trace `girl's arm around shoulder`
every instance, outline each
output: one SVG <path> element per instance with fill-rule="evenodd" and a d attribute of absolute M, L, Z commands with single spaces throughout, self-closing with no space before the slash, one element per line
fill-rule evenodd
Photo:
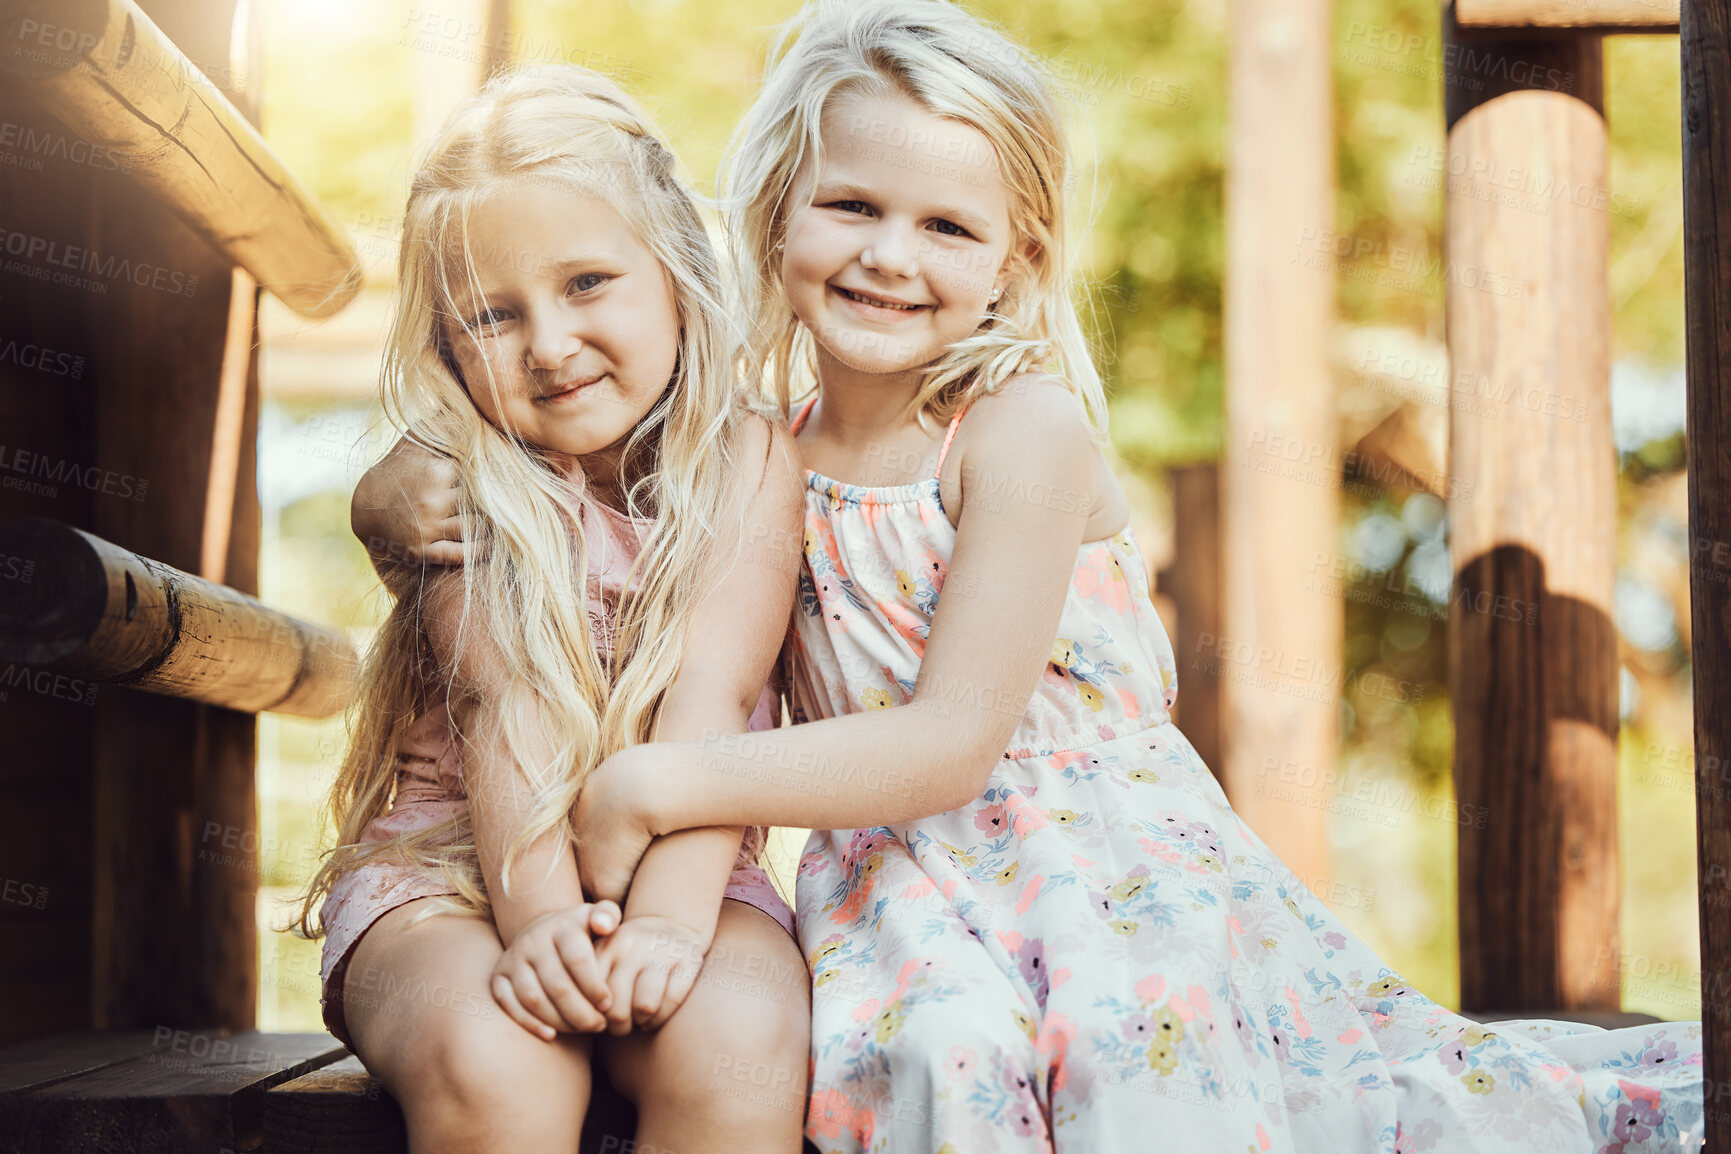
<path fill-rule="evenodd" d="M 642 784 L 608 783 L 607 820 L 641 821 L 651 832 L 744 821 L 814 828 L 854 828 L 908 821 L 957 808 L 978 796 L 1023 716 L 1049 658 L 1089 516 L 1100 503 L 1100 454 L 1079 403 L 1059 384 L 1034 381 L 980 401 L 965 443 L 958 437 L 964 492 L 957 539 L 910 704 L 835 717 L 757 736 L 751 743 L 709 742 L 699 751 L 671 745 L 632 768 L 645 775 Z M 605 825 L 598 796 L 592 828 Z"/>

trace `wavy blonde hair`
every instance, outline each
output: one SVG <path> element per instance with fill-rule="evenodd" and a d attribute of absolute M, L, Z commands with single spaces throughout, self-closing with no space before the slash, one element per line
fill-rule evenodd
<path fill-rule="evenodd" d="M 591 71 L 565 67 L 511 72 L 493 80 L 450 116 L 412 180 L 404 216 L 398 298 L 381 382 L 386 419 L 430 450 L 453 460 L 461 476 L 462 510 L 478 545 L 461 571 L 463 599 L 457 646 L 472 635 L 501 657 L 508 700 L 533 706 L 551 756 L 539 752 L 517 709 L 508 710 L 498 737 L 535 794 L 531 818 L 506 851 L 505 878 L 524 848 L 555 829 L 570 835 L 569 815 L 585 777 L 609 754 L 650 738 L 660 701 L 680 666 L 687 626 L 723 513 L 739 504 L 728 497 L 737 423 L 750 417 L 734 402 L 736 334 L 729 328 L 719 261 L 691 190 L 647 117 L 615 83 Z M 629 436 L 623 457 L 629 514 L 654 518 L 631 574 L 638 590 L 620 605 L 611 663 L 604 666 L 591 634 L 586 597 L 587 549 L 576 506 L 593 498 L 538 447 L 483 418 L 458 375 L 440 318 L 454 317 L 454 278 L 479 288 L 467 241 L 469 216 L 490 191 L 523 178 L 550 182 L 612 205 L 659 261 L 672 290 L 679 326 L 676 368 L 667 388 Z M 444 871 L 462 908 L 485 915 L 490 909 L 467 816 L 381 845 L 361 843 L 361 832 L 392 804 L 398 747 L 413 718 L 452 694 L 451 671 L 436 668 L 423 621 L 423 571 L 403 565 L 385 580 L 396 603 L 369 650 L 352 707 L 350 744 L 327 806 L 338 841 L 303 895 L 298 928 L 317 937 L 312 913 L 342 873 L 384 855 Z"/>
<path fill-rule="evenodd" d="M 748 378 L 766 382 L 784 416 L 789 412 L 797 384 L 816 384 L 815 340 L 788 305 L 777 253 L 784 239 L 789 196 L 803 163 L 822 164 L 821 118 L 831 102 L 843 93 L 904 94 L 932 114 L 967 124 L 989 140 L 1008 193 L 1013 236 L 1037 246 L 1031 259 L 1023 260 L 1012 243 L 1013 275 L 1000 301 L 971 335 L 953 345 L 930 366 L 913 403 L 918 416 L 944 421 L 980 392 L 991 391 L 1017 373 L 1037 369 L 1053 372 L 1081 399 L 1097 435 L 1105 435 L 1106 408 L 1102 386 L 1072 297 L 1069 187 L 1074 173 L 1061 112 L 1039 64 L 1001 31 L 945 0 L 813 0 L 779 30 L 761 93 L 732 137 L 721 169 L 720 194 L 732 247 L 740 309 L 752 335 L 741 356 Z"/>

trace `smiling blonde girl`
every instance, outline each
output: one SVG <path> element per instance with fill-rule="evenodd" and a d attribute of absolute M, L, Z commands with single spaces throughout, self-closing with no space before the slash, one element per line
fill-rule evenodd
<path fill-rule="evenodd" d="M 640 1115 L 639 1148 L 682 1151 L 798 1150 L 806 1063 L 806 981 L 788 912 L 735 826 L 663 838 L 645 857 L 624 907 L 584 900 L 569 816 L 593 767 L 609 754 L 653 738 L 697 738 L 772 724 L 776 696 L 765 689 L 794 592 L 798 495 L 783 431 L 737 404 L 718 265 L 693 199 L 652 127 L 615 84 L 582 70 L 560 69 L 501 78 L 453 115 L 413 180 L 405 215 L 399 298 L 384 383 L 386 409 L 424 450 L 449 461 L 460 483 L 459 514 L 477 541 L 464 569 L 383 568 L 395 604 L 367 659 L 353 739 L 330 801 L 339 842 L 307 894 L 302 926 L 324 936 L 325 1019 L 402 1103 L 413 1150 L 575 1150 L 598 1056 Z M 782 1071 L 771 1093 L 735 1094 L 713 1074 L 730 1068 Z"/>

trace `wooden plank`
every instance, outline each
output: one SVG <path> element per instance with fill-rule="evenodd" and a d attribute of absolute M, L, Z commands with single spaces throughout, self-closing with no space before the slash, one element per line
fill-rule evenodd
<path fill-rule="evenodd" d="M 159 1027 L 152 1032 L 152 1044 L 144 1054 L 30 1091 L 0 1096 L 0 1144 L 34 1154 L 71 1154 L 94 1150 L 126 1150 L 135 1154 L 164 1154 L 189 1150 L 257 1151 L 262 1148 L 265 1090 L 342 1058 L 347 1051 L 329 1035 L 196 1032 Z"/>
<path fill-rule="evenodd" d="M 279 1085 L 265 1095 L 263 1149 L 269 1154 L 395 1154 L 408 1148 L 402 1112 L 378 1079 L 369 1075 L 357 1057 L 347 1058 Z"/>
<path fill-rule="evenodd" d="M 1612 33 L 1676 33 L 1679 27 L 1679 0 L 1454 0 L 1456 20 L 1462 29 L 1563 29 Z"/>
<path fill-rule="evenodd" d="M 1340 472 L 1330 351 L 1336 281 L 1333 260 L 1308 242 L 1335 229 L 1332 4 L 1327 0 L 1232 0 L 1231 109 L 1226 216 L 1227 262 L 1225 296 L 1226 442 L 1222 465 L 1223 630 L 1213 647 L 1179 655 L 1179 683 L 1212 673 L 1221 683 L 1224 731 L 1231 735 L 1220 769 L 1234 808 L 1294 871 L 1306 878 L 1329 878 L 1328 791 L 1337 755 L 1344 622 L 1343 603 L 1315 600 L 1293 580 L 1321 552 L 1337 551 Z M 1290 797 L 1257 792 L 1271 764 L 1304 767 Z"/>
<path fill-rule="evenodd" d="M 153 1034 L 148 1031 L 80 1032 L 56 1035 L 13 1046 L 0 1050 L 0 1095 L 28 1092 L 118 1063 L 128 1061 L 151 1052 Z"/>
<path fill-rule="evenodd" d="M 1731 880 L 1731 703 L 1731 16 L 1722 0 L 1689 0 L 1683 9 L 1681 30 L 1682 148 L 1684 224 L 1691 654 L 1694 716 L 1701 977 L 1708 1150 L 1731 1150 L 1731 1111 L 1724 1108 L 1731 1077 Z"/>
<path fill-rule="evenodd" d="M 344 633 L 282 614 L 232 589 L 164 565 L 59 522 L 32 520 L 0 527 L 0 554 L 21 558 L 36 577 L 0 608 L 0 660 L 249 712 L 273 711 L 312 717 L 339 713 L 348 701 L 359 661 Z M 228 504 L 217 510 L 227 523 Z"/>
<path fill-rule="evenodd" d="M 1595 978 L 1597 958 L 1618 942 L 1616 635 L 1611 616 L 1615 576 L 1616 464 L 1609 412 L 1608 216 L 1596 193 L 1608 183 L 1601 40 L 1591 35 L 1472 41 L 1474 56 L 1454 49 L 1464 41 L 1445 25 L 1450 171 L 1467 174 L 1449 185 L 1444 258 L 1451 374 L 1494 383 L 1508 399 L 1450 412 L 1449 503 L 1455 581 L 1449 627 L 1451 689 L 1455 716 L 1454 778 L 1457 801 L 1486 817 L 1459 830 L 1461 1001 L 1469 1009 L 1512 1004 L 1616 1010 L 1620 993 Z M 1542 213 L 1509 190 L 1511 180 L 1575 191 L 1542 200 Z"/>
<path fill-rule="evenodd" d="M 34 95 L 67 126 L 119 158 L 139 184 L 177 212 L 188 225 L 298 312 L 323 317 L 344 307 L 362 285 L 359 262 L 344 233 L 297 178 L 282 165 L 253 126 L 132 0 L 92 0 L 74 5 L 59 0 L 0 0 L 0 68 L 27 82 Z M 227 45 L 210 59 L 228 61 Z"/>

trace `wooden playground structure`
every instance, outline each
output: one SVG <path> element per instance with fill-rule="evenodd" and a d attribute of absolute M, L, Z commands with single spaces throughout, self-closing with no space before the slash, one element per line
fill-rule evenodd
<path fill-rule="evenodd" d="M 347 237 L 258 136 L 257 29 L 236 20 L 246 0 L 0 0 L 0 86 L 7 124 L 92 159 L 32 172 L 0 166 L 0 294 L 9 340 L 55 355 L 0 362 L 0 679 L 11 749 L 0 787 L 0 942 L 0 1150 L 374 1150 L 402 1148 L 401 1118 L 356 1062 L 329 1036 L 257 1034 L 256 870 L 200 867 L 209 839 L 256 848 L 254 714 L 269 710 L 328 717 L 346 703 L 356 655 L 340 633 L 258 603 L 257 307 L 265 291 L 308 318 L 335 314 L 360 291 L 359 264 Z M 1609 413 L 1608 215 L 1568 197 L 1542 219 L 1500 208 L 1484 175 L 1522 166 L 1573 187 L 1608 187 L 1601 37 L 1626 33 L 1680 34 L 1683 100 L 1691 593 L 1703 1005 L 1711 1149 L 1731 1148 L 1731 1113 L 1713 1109 L 1731 1073 L 1731 861 L 1731 467 L 1731 11 L 1703 0 L 1452 0 L 1441 8 L 1449 163 L 1445 266 L 1449 367 L 1546 396 L 1584 399 L 1585 420 L 1557 420 L 1555 406 L 1504 405 L 1491 417 L 1451 411 L 1445 461 L 1425 461 L 1422 439 L 1379 429 L 1378 451 L 1412 475 L 1446 475 L 1456 601 L 1535 605 L 1535 621 L 1455 608 L 1448 618 L 1457 798 L 1505 819 L 1460 829 L 1461 991 L 1465 1011 L 1607 1015 L 1620 1008 L 1601 959 L 1618 941 L 1616 802 L 1615 462 Z M 1335 283 L 1331 265 L 1290 260 L 1297 239 L 1333 227 L 1332 7 L 1328 0 L 1232 0 L 1226 458 L 1175 478 L 1177 549 L 1168 589 L 1177 607 L 1180 678 L 1208 634 L 1260 654 L 1340 668 L 1342 616 L 1294 603 L 1289 580 L 1337 538 L 1339 486 L 1293 482 L 1282 470 L 1317 455 L 1339 474 L 1329 349 Z M 1326 808 L 1273 809 L 1253 788 L 1268 759 L 1327 767 L 1338 748 L 1334 703 L 1226 676 L 1187 679 L 1181 720 L 1243 814 L 1303 877 L 1327 876 Z M 1467 269 L 1514 278 L 1520 294 L 1479 291 Z"/>

